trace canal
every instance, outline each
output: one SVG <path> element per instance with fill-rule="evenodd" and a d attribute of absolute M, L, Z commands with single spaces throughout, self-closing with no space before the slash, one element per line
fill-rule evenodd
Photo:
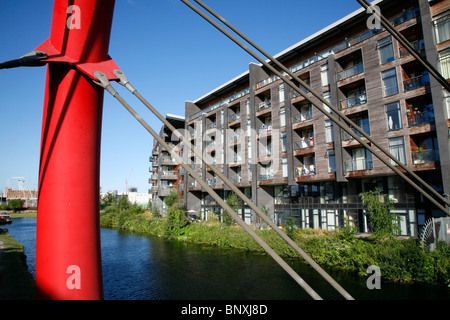
<path fill-rule="evenodd" d="M 135 235 L 118 230 L 101 229 L 104 300 L 282 300 L 311 299 L 298 284 L 268 256 L 227 249 L 188 244 L 151 237 Z M 366 279 L 328 270 L 333 278 L 337 281 L 357 300 L 369 300 L 450 299 L 449 289 L 425 285 L 410 285 L 390 283 L 381 281 L 381 289 L 369 290 L 366 285 Z M 34 275 L 36 218 L 21 218 L 6 227 L 14 238 L 24 245 L 30 272 Z M 343 298 L 309 266 L 297 259 L 287 261 L 296 272 L 324 299 L 341 299 Z"/>

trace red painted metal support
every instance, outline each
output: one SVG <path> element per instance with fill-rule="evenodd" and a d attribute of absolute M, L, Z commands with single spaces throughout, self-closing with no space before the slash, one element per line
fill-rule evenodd
<path fill-rule="evenodd" d="M 36 242 L 36 278 L 37 298 L 42 299 L 103 299 L 100 240 L 99 215 L 99 192 L 100 146 L 103 100 L 104 90 L 93 83 L 90 74 L 82 71 L 112 61 L 108 55 L 108 51 L 114 6 L 114 0 L 55 0 L 54 4 L 50 38 L 36 50 L 40 50 L 48 54 L 48 65 L 43 115 L 39 180 L 39 195 Z"/>

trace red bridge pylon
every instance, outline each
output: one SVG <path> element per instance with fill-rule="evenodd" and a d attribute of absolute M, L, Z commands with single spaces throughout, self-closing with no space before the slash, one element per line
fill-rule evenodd
<path fill-rule="evenodd" d="M 50 38 L 35 50 L 47 54 L 47 58 L 41 61 L 48 63 L 43 115 L 39 178 L 39 195 L 36 242 L 36 279 L 37 299 L 103 299 L 99 218 L 99 184 L 101 128 L 104 90 L 93 83 L 93 71 L 102 71 L 112 79 L 116 77 L 108 70 L 119 69 L 108 56 L 108 51 L 115 0 L 54 0 Z"/>

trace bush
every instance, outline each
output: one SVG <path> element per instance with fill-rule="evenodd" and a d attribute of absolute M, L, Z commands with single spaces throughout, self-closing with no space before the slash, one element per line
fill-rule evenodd
<path fill-rule="evenodd" d="M 361 198 L 364 205 L 370 213 L 370 224 L 373 230 L 373 235 L 378 238 L 383 238 L 387 237 L 392 236 L 399 233 L 400 229 L 398 222 L 399 216 L 390 212 L 394 209 L 394 201 L 390 199 L 385 195 L 381 193 L 379 189 L 375 189 L 377 190 L 364 192 L 359 194 Z"/>
<path fill-rule="evenodd" d="M 186 211 L 182 208 L 180 204 L 175 203 L 167 210 L 166 223 L 165 232 L 167 238 L 176 238 L 183 235 L 185 232 L 185 227 L 191 223 L 186 216 Z"/>

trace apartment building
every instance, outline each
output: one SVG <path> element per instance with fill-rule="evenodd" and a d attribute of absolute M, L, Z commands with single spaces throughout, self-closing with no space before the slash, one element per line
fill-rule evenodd
<path fill-rule="evenodd" d="M 249 63 L 249 70 L 196 100 L 186 102 L 184 123 L 187 137 L 197 150 L 260 207 L 267 211 L 275 223 L 281 224 L 292 215 L 300 228 L 315 228 L 332 229 L 343 226 L 347 221 L 363 231 L 369 231 L 368 217 L 358 193 L 379 188 L 396 202 L 394 211 L 402 217 L 400 224 L 402 235 L 416 236 L 428 218 L 444 214 L 358 142 L 329 119 L 305 98 L 259 64 Z M 328 101 L 338 108 L 356 124 L 441 194 L 450 194 L 450 101 L 449 94 L 386 30 L 367 28 L 368 14 L 362 8 L 278 54 L 276 58 Z M 382 14 L 414 45 L 418 52 L 439 70 L 448 80 L 450 72 L 450 1 L 376 1 Z M 182 191 L 186 209 L 201 213 L 204 218 L 206 212 L 220 213 L 221 209 L 190 175 L 185 173 Z M 192 152 L 185 151 L 184 158 L 219 195 L 225 199 L 231 190 Z M 244 202 L 238 212 L 247 223 L 257 224 L 259 220 Z"/>
<path fill-rule="evenodd" d="M 176 162 L 171 153 L 167 150 L 155 139 L 152 151 L 152 154 L 149 159 L 152 164 L 150 168 L 151 177 L 149 179 L 150 188 L 148 189 L 151 196 L 152 205 L 157 205 L 160 209 L 160 213 L 164 214 L 165 210 L 164 198 L 172 191 L 177 191 L 181 199 L 183 197 L 184 183 L 184 169 Z M 183 149 L 182 144 L 164 124 L 160 131 L 160 136 L 170 147 L 175 148 L 177 154 L 183 157 Z M 165 118 L 168 122 L 178 130 L 183 131 L 185 126 L 185 120 L 183 116 L 167 114 Z"/>

